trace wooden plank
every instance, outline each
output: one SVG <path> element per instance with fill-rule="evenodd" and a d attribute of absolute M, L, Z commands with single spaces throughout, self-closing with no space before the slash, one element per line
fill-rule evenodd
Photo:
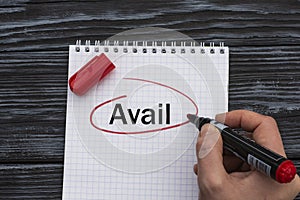
<path fill-rule="evenodd" d="M 29 164 L 23 164 L 15 165 L 9 164 L 11 165 L 0 165 L 0 198 L 3 199 L 61 199 L 62 191 L 63 164 L 39 164 L 35 165 Z"/>
<path fill-rule="evenodd" d="M 32 200 L 37 199 L 61 199 L 62 191 L 62 183 L 63 165 L 59 164 L 38 164 L 34 165 L 30 164 L 21 164 L 17 165 L 0 165 L 0 199 L 28 199 Z M 299 170 L 300 164 L 298 161 L 296 165 Z M 300 194 L 299 196 L 295 199 L 300 199 Z M 191 168 L 192 171 L 192 165 Z"/>
<path fill-rule="evenodd" d="M 61 48 L 78 38 L 92 39 L 98 39 L 102 40 L 123 30 L 144 26 L 160 26 L 168 28 L 176 29 L 196 39 L 201 39 L 205 41 L 225 41 L 231 46 L 238 46 L 255 45 L 259 46 L 274 45 L 294 45 L 299 43 L 299 32 L 297 28 L 299 25 L 299 3 L 295 2 L 288 5 L 277 2 L 273 3 L 267 2 L 259 2 L 259 7 L 254 3 L 225 4 L 222 2 L 208 3 L 199 5 L 197 3 L 177 1 L 171 4 L 157 1 L 151 3 L 143 1 L 139 2 L 131 1 L 123 5 L 121 4 L 113 6 L 111 2 L 88 2 L 84 3 L 76 2 L 56 2 L 52 3 L 46 2 L 32 2 L 29 4 L 20 4 L 11 8 L 7 6 L 1 8 L 4 13 L 1 26 L 4 31 L 1 35 L 3 47 L 11 49 L 24 48 L 30 46 L 36 50 L 55 48 L 59 43 Z M 12 45 L 18 41 L 18 46 Z M 273 10 L 274 7 L 279 9 Z"/>

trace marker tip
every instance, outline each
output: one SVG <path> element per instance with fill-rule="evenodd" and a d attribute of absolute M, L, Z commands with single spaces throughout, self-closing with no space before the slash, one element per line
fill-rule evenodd
<path fill-rule="evenodd" d="M 189 121 L 194 121 L 196 117 L 196 115 L 191 114 L 187 114 L 187 119 L 188 117 Z"/>

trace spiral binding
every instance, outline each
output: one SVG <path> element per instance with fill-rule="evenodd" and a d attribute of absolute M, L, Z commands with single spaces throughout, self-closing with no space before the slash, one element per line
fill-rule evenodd
<path fill-rule="evenodd" d="M 220 42 L 219 45 L 215 47 L 215 43 L 211 41 L 207 47 L 205 42 L 197 43 L 193 41 L 189 42 L 183 41 L 159 41 L 161 42 L 155 41 L 112 41 L 106 40 L 101 43 L 100 40 L 96 40 L 92 46 L 90 40 L 86 40 L 84 45 L 81 44 L 81 40 L 77 40 L 75 46 L 75 51 L 80 53 L 81 49 L 80 46 L 84 46 L 84 52 L 90 52 L 92 48 L 94 52 L 99 52 L 100 46 L 104 47 L 104 52 L 110 52 L 110 47 L 114 48 L 111 50 L 115 53 L 119 53 L 117 52 L 121 51 L 124 53 L 129 53 L 129 48 L 133 48 L 132 49 L 133 54 L 138 52 L 138 47 L 142 47 L 141 51 L 146 54 L 149 50 L 149 46 L 151 48 L 150 52 L 154 54 L 157 53 L 158 49 L 157 47 L 161 47 L 161 53 L 167 53 L 166 47 L 171 48 L 171 54 L 180 53 L 184 55 L 189 48 L 191 54 L 196 53 L 196 48 L 200 48 L 200 54 L 207 54 L 205 53 L 215 54 L 218 49 L 220 54 L 225 54 L 224 42 Z M 180 48 L 178 52 L 177 46 Z"/>

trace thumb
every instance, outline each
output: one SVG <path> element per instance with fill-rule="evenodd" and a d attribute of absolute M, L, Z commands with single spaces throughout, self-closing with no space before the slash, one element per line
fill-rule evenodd
<path fill-rule="evenodd" d="M 201 129 L 197 140 L 196 149 L 198 164 L 197 162 L 197 167 L 198 183 L 200 188 L 205 187 L 206 189 L 211 188 L 215 188 L 215 186 L 220 186 L 228 175 L 223 165 L 223 147 L 222 138 L 220 133 L 213 125 L 205 124 Z"/>

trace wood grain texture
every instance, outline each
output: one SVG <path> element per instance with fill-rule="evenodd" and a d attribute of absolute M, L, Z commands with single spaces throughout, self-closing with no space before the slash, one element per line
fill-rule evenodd
<path fill-rule="evenodd" d="M 34 1 L 16 0 L 0 2 L 0 96 L 0 199 L 60 199 L 62 187 L 67 83 L 68 59 L 68 45 L 73 44 L 78 39 L 103 40 L 122 31 L 134 28 L 155 26 L 175 29 L 199 41 L 216 42 L 224 41 L 230 48 L 230 68 L 229 109 L 248 109 L 273 116 L 278 122 L 288 156 L 296 163 L 298 171 L 300 170 L 300 89 L 300 2 L 295 0 L 287 1 L 239 1 L 229 0 L 225 2 L 220 0 L 194 1 L 190 0 L 166 2 L 160 1 L 96 1 Z"/>

